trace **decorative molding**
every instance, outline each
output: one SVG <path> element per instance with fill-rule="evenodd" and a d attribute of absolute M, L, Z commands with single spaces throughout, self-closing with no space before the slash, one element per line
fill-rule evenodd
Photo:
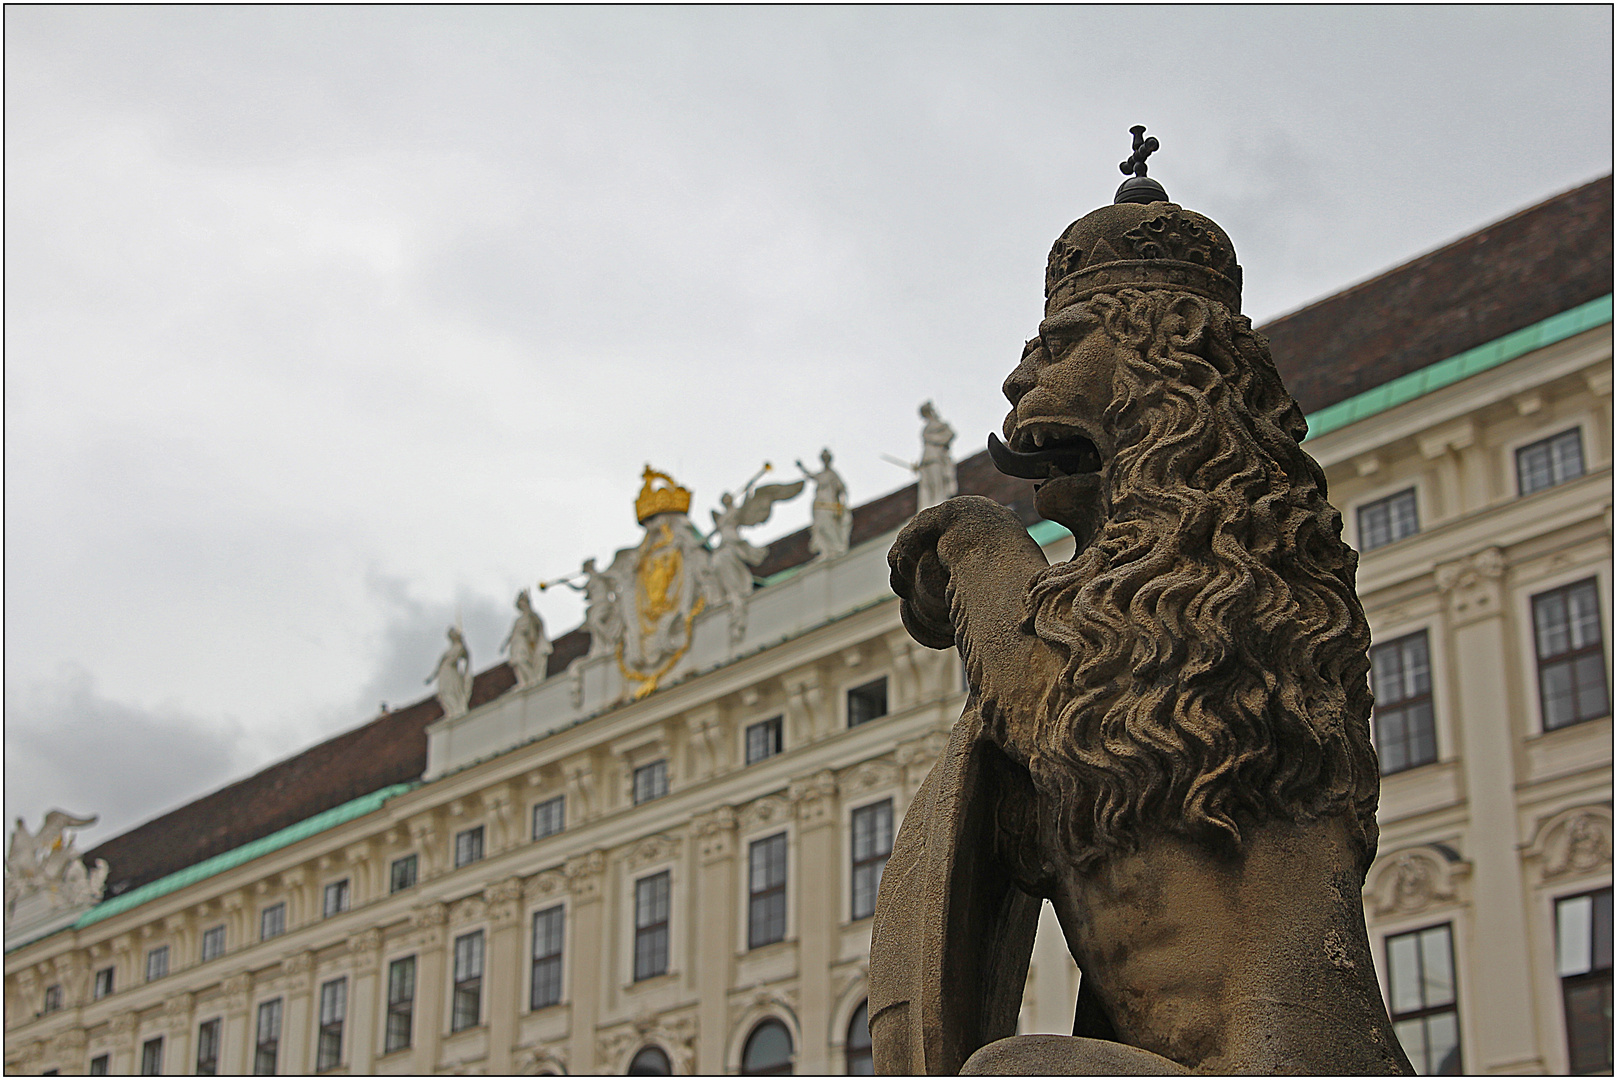
<path fill-rule="evenodd" d="M 470 922 L 482 919 L 487 912 L 487 905 L 482 895 L 473 895 L 456 900 L 449 908 L 449 921 L 451 925 L 457 926 Z"/>
<path fill-rule="evenodd" d="M 1610 874 L 1613 863 L 1613 813 L 1610 804 L 1599 803 L 1572 807 L 1541 820 L 1536 836 L 1524 852 L 1525 857 L 1538 863 L 1541 880 L 1548 881 L 1564 877 L 1602 872 Z"/>
<path fill-rule="evenodd" d="M 109 1028 L 114 1037 L 121 1041 L 126 1039 L 134 1034 L 138 1026 L 138 1017 L 132 1010 L 114 1015 L 109 1022 Z"/>
<path fill-rule="evenodd" d="M 664 833 L 644 838 L 633 845 L 624 858 L 626 867 L 631 873 L 650 865 L 666 861 L 677 856 L 681 847 L 681 840 L 672 834 Z"/>
<path fill-rule="evenodd" d="M 524 891 L 522 879 L 514 876 L 487 887 L 483 893 L 489 919 L 494 929 L 502 929 L 516 923 L 520 915 L 520 907 Z"/>
<path fill-rule="evenodd" d="M 828 822 L 832 819 L 834 802 L 839 790 L 839 784 L 835 774 L 829 769 L 823 769 L 811 776 L 794 781 L 789 788 L 789 797 L 795 806 L 797 814 L 803 825 L 816 825 Z"/>
<path fill-rule="evenodd" d="M 602 879 L 607 858 L 603 849 L 596 849 L 568 860 L 564 867 L 569 889 L 579 902 L 588 902 L 600 899 Z"/>
<path fill-rule="evenodd" d="M 1501 613 L 1502 579 L 1507 565 L 1502 550 L 1496 546 L 1482 549 L 1463 558 L 1438 565 L 1435 571 L 1436 584 L 1447 599 L 1452 620 L 1462 623 Z"/>
<path fill-rule="evenodd" d="M 224 979 L 221 986 L 224 995 L 223 1008 L 228 1013 L 241 1013 L 247 1009 L 249 996 L 253 985 L 253 978 L 249 972 L 241 972 Z"/>
<path fill-rule="evenodd" d="M 1459 882 L 1470 875 L 1470 864 L 1454 855 L 1451 850 L 1439 845 L 1426 844 L 1390 852 L 1378 858 L 1367 878 L 1364 898 L 1377 918 L 1411 914 L 1459 901 Z"/>
<path fill-rule="evenodd" d="M 373 927 L 351 936 L 346 944 L 352 968 L 356 974 L 367 974 L 378 969 L 380 959 L 379 952 L 383 938 L 380 929 Z"/>
<path fill-rule="evenodd" d="M 780 795 L 766 795 L 745 805 L 740 813 L 740 827 L 745 832 L 786 822 L 791 818 L 792 805 L 787 798 Z"/>
<path fill-rule="evenodd" d="M 524 885 L 522 892 L 524 900 L 531 902 L 557 895 L 566 889 L 568 882 L 567 874 L 562 869 L 551 869 L 538 874 Z"/>
<path fill-rule="evenodd" d="M 870 792 L 888 789 L 898 785 L 902 774 L 892 754 L 864 761 L 844 772 L 841 782 L 842 790 L 849 796 L 858 797 Z"/>
<path fill-rule="evenodd" d="M 569 1075 L 567 1065 L 568 1059 L 565 1045 L 552 1048 L 527 1048 L 520 1051 L 516 1056 L 513 1063 L 517 1075 L 539 1075 L 543 1069 L 554 1075 Z"/>

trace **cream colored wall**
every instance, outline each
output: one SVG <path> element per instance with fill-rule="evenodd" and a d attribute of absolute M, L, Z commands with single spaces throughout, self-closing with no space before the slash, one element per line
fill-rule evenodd
<path fill-rule="evenodd" d="M 312 1071 L 319 985 L 341 975 L 351 980 L 341 1072 L 621 1072 L 641 1045 L 661 1045 L 681 1072 L 736 1072 L 751 1027 L 775 1016 L 794 1033 L 797 1072 L 842 1072 L 846 1023 L 864 996 L 870 920 L 850 920 L 849 826 L 853 809 L 890 796 L 898 820 L 961 707 L 958 658 L 913 645 L 890 597 L 766 650 L 422 786 L 368 815 L 109 919 L 20 948 L 5 957 L 7 1071 L 83 1073 L 91 1056 L 110 1052 L 114 1072 L 134 1072 L 143 1040 L 164 1035 L 166 1072 L 191 1072 L 197 1024 L 223 1018 L 222 1071 L 248 1070 L 256 1005 L 278 995 L 286 1004 L 280 1071 Z M 1382 640 L 1425 627 L 1432 646 L 1440 761 L 1385 778 L 1380 853 L 1366 884 L 1366 915 L 1379 964 L 1386 935 L 1447 921 L 1455 928 L 1463 1063 L 1472 1072 L 1565 1071 L 1565 1053 L 1554 959 L 1554 898 L 1611 883 L 1611 719 L 1541 732 L 1528 606 L 1533 593 L 1592 575 L 1600 578 L 1610 679 L 1611 589 L 1611 342 L 1609 326 L 1555 345 L 1308 443 L 1323 465 L 1352 541 L 1357 504 L 1415 484 L 1423 531 L 1363 557 L 1358 578 L 1374 636 Z M 781 830 L 789 835 L 787 941 L 747 951 L 745 861 L 748 842 Z M 1078 976 L 1046 912 L 1030 969 L 1022 1031 L 1069 1031 Z M 632 881 L 663 868 L 672 875 L 671 964 L 668 976 L 632 981 Z M 1514 495 L 1514 447 L 1580 424 L 1589 475 L 1524 499 Z M 562 1003 L 535 1012 L 526 1008 L 533 913 L 559 903 L 567 908 Z M 482 1024 L 449 1034 L 452 940 L 476 928 L 487 935 Z M 410 1049 L 382 1055 L 386 964 L 406 954 L 418 957 L 415 1034 Z M 880 675 L 889 676 L 890 716 L 847 730 L 845 690 Z M 742 733 L 748 722 L 783 715 L 783 754 L 743 768 Z M 640 807 L 631 806 L 631 769 L 662 754 L 669 762 L 670 795 Z M 528 838 L 533 804 L 565 793 L 567 830 L 535 843 Z M 1591 814 L 1606 838 L 1596 862 L 1569 854 L 1567 828 Z M 484 824 L 485 859 L 456 871 L 450 864 L 454 834 Z M 422 858 L 419 885 L 388 896 L 389 862 L 413 850 Z M 350 877 L 351 909 L 327 920 L 318 911 L 325 882 Z M 169 943 L 172 974 L 147 986 L 138 981 L 146 950 Z M 287 901 L 288 933 L 257 942 L 258 911 Z M 228 926 L 225 956 L 199 964 L 201 932 L 220 922 Z M 88 1000 L 93 970 L 116 962 L 119 989 L 99 1003 Z M 68 1007 L 36 1018 L 45 986 L 64 984 Z M 1425 886 L 1398 890 L 1398 871 Z"/>

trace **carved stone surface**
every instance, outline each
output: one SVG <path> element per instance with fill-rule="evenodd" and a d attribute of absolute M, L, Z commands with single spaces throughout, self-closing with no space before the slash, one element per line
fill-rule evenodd
<path fill-rule="evenodd" d="M 524 589 L 516 597 L 515 604 L 518 614 L 510 632 L 502 646 L 507 652 L 519 688 L 536 684 L 545 678 L 547 661 L 553 649 L 545 630 L 542 618 L 533 608 L 528 590 Z"/>
<path fill-rule="evenodd" d="M 1526 852 L 1539 861 L 1541 878 L 1546 881 L 1601 871 L 1610 872 L 1613 859 L 1613 832 L 1612 811 L 1610 805 L 1577 806 L 1553 815 L 1539 827 L 1537 836 Z"/>
<path fill-rule="evenodd" d="M 640 840 L 632 846 L 625 857 L 625 866 L 631 872 L 635 872 L 645 867 L 664 862 L 677 856 L 682 843 L 678 837 L 670 834 L 659 834 Z"/>
<path fill-rule="evenodd" d="M 695 820 L 693 824 L 700 858 L 705 864 L 735 854 L 735 832 L 738 818 L 731 806 L 720 806 Z"/>
<path fill-rule="evenodd" d="M 548 870 L 537 875 L 526 883 L 523 889 L 523 897 L 528 901 L 540 900 L 558 895 L 567 888 L 568 881 L 565 873 L 560 870 Z"/>
<path fill-rule="evenodd" d="M 105 860 L 97 860 L 90 869 L 85 867 L 71 830 L 92 825 L 99 819 L 93 815 L 84 819 L 57 809 L 46 814 L 38 832 L 30 832 L 21 816 L 17 819 L 9 842 L 4 870 L 4 885 L 7 945 L 26 937 L 33 928 L 43 927 L 75 912 L 88 909 L 101 899 L 109 868 Z"/>
<path fill-rule="evenodd" d="M 809 543 L 816 561 L 835 558 L 845 553 L 850 545 L 852 526 L 852 512 L 846 483 L 832 466 L 833 455 L 828 448 L 821 451 L 821 468 L 819 472 L 811 471 L 799 460 L 797 465 L 807 479 L 815 482 Z"/>
<path fill-rule="evenodd" d="M 602 878 L 604 874 L 606 859 L 604 851 L 597 849 L 567 861 L 564 871 L 570 892 L 581 902 L 600 899 Z"/>
<path fill-rule="evenodd" d="M 1502 551 L 1496 547 L 1489 547 L 1458 560 L 1440 565 L 1436 568 L 1435 579 L 1440 591 L 1447 597 L 1451 615 L 1456 622 L 1467 622 L 1490 615 L 1497 615 L 1501 612 L 1502 578 L 1506 567 Z"/>
<path fill-rule="evenodd" d="M 958 490 L 956 467 L 950 449 L 956 436 L 954 429 L 940 417 L 932 401 L 927 401 L 920 406 L 920 415 L 924 422 L 921 434 L 922 452 L 920 460 L 916 467 L 918 509 L 925 509 L 954 496 Z"/>
<path fill-rule="evenodd" d="M 458 628 L 450 627 L 447 632 L 449 645 L 439 659 L 433 676 L 429 677 L 428 683 L 436 682 L 437 697 L 446 718 L 452 718 L 464 714 L 468 708 L 472 687 L 472 673 L 470 657 L 463 636 Z"/>
<path fill-rule="evenodd" d="M 830 769 L 824 769 L 810 777 L 795 781 L 789 786 L 788 796 L 796 808 L 799 822 L 806 827 L 828 823 L 832 820 L 835 798 L 840 788 L 835 775 Z"/>
<path fill-rule="evenodd" d="M 1364 896 L 1377 917 L 1414 914 L 1433 907 L 1454 902 L 1458 897 L 1458 883 L 1470 873 L 1470 866 L 1451 851 L 1434 844 L 1391 853 L 1379 859 L 1368 876 Z"/>
<path fill-rule="evenodd" d="M 963 496 L 922 511 L 900 534 L 888 558 L 905 626 L 923 646 L 960 649 L 972 689 L 966 711 L 908 809 L 881 882 L 872 939 L 869 1006 L 877 1069 L 885 1073 L 1025 1072 L 1410 1073 L 1383 1006 L 1364 925 L 1361 886 L 1376 854 L 1379 775 L 1369 733 L 1368 628 L 1354 589 L 1357 556 L 1346 545 L 1319 466 L 1299 446 L 1307 426 L 1240 306 L 1241 271 L 1229 240 L 1213 221 L 1171 203 L 1133 158 L 1135 175 L 1113 204 L 1078 220 L 1058 239 L 1047 262 L 1045 319 L 1003 388 L 1013 408 L 989 449 L 1000 470 L 1037 481 L 1036 510 L 1073 532 L 1075 555 L 1052 567 L 1013 512 L 987 499 Z M 1083 975 L 1073 1036 L 1014 1036 L 1041 899 L 1049 898 Z"/>

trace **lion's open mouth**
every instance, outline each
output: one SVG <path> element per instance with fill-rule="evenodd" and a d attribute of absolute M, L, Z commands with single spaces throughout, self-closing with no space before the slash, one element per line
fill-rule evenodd
<path fill-rule="evenodd" d="M 1017 428 L 1008 447 L 991 432 L 987 446 L 995 466 L 1003 473 L 1031 480 L 1048 480 L 1059 476 L 1098 473 L 1103 465 L 1096 443 L 1074 426 L 1058 422 L 1032 422 Z"/>

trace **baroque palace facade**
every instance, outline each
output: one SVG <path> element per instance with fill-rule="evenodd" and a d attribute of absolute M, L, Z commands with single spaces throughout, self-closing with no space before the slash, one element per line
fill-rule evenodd
<path fill-rule="evenodd" d="M 917 504 L 913 486 L 855 508 L 848 551 L 813 560 L 808 529 L 776 541 L 753 572 L 763 586 L 737 604 L 706 604 L 669 585 L 673 615 L 626 651 L 595 648 L 582 628 L 556 640 L 544 680 L 522 685 L 507 663 L 476 675 L 465 711 L 446 716 L 436 697 L 393 712 L 104 843 L 84 856 L 110 865 L 105 899 L 26 927 L 22 909 L 7 913 L 4 1058 L 8 1074 L 870 1072 L 864 1007 L 871 907 L 895 829 L 965 700 L 958 657 L 918 647 L 900 625 L 884 553 Z M 1358 583 L 1374 635 L 1375 733 L 1383 768 L 1380 851 L 1364 888 L 1370 936 L 1395 1028 L 1421 1072 L 1611 1072 L 1612 981 L 1612 185 L 1609 177 L 1550 200 L 1264 327 L 1288 386 L 1302 404 L 1348 538 L 1362 553 Z M 1078 976 L 1046 909 L 1023 1003 L 1023 1031 L 1069 1031 Z M 686 523 L 678 486 L 646 476 L 642 546 L 619 554 L 631 568 L 656 555 L 675 582 L 708 552 L 673 540 Z M 1071 552 L 1070 536 L 1034 515 L 1029 484 L 998 475 L 982 453 L 959 463 L 959 488 L 1010 504 L 1054 560 Z"/>

